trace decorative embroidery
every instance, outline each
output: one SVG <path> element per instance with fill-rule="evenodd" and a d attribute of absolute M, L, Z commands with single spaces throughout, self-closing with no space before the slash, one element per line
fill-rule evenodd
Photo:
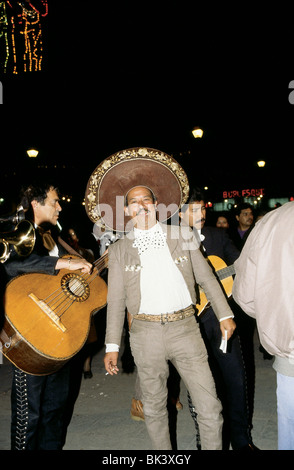
<path fill-rule="evenodd" d="M 85 200 L 87 213 L 89 217 L 94 223 L 102 219 L 99 207 L 99 191 L 102 180 L 109 170 L 108 169 L 125 161 L 140 159 L 144 158 L 144 159 L 157 162 L 172 171 L 177 178 L 182 194 L 181 206 L 185 204 L 189 196 L 189 182 L 186 174 L 180 165 L 168 155 L 161 151 L 155 149 L 145 148 L 132 148 L 117 152 L 109 157 L 101 164 L 99 164 L 92 174 L 88 182 L 87 193 Z"/>
<path fill-rule="evenodd" d="M 137 264 L 138 265 L 125 265 L 125 271 L 134 271 L 136 272 L 138 271 L 143 267 L 141 266 Z"/>
<path fill-rule="evenodd" d="M 28 404 L 27 389 L 26 374 L 22 371 L 17 369 L 15 370 L 16 392 L 16 400 L 17 414 L 16 419 L 15 442 L 15 450 L 23 450 L 25 449 L 27 433 L 28 419 Z"/>
<path fill-rule="evenodd" d="M 143 233 L 138 236 L 135 240 L 133 244 L 133 247 L 138 248 L 139 255 L 140 255 L 145 252 L 145 251 L 151 247 L 157 249 L 163 248 L 165 246 L 166 242 L 166 234 L 162 232 L 163 231 L 157 229 L 156 231 L 146 231 L 146 233 Z"/>
<path fill-rule="evenodd" d="M 186 256 L 181 256 L 179 257 L 174 260 L 177 265 L 184 262 L 188 261 L 188 257 Z"/>

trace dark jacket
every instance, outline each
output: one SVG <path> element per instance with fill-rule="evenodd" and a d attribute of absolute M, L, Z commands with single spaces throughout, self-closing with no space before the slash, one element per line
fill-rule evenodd
<path fill-rule="evenodd" d="M 33 251 L 29 256 L 25 257 L 19 257 L 13 250 L 8 260 L 4 263 L 4 267 L 6 274 L 7 281 L 8 281 L 19 275 L 29 273 L 37 273 L 51 274 L 53 275 L 57 273 L 55 268 L 58 258 L 66 254 L 66 252 L 62 246 L 56 241 L 59 256 L 50 256 L 47 249 L 44 248 L 41 237 L 36 229 L 36 240 L 35 245 Z"/>
<path fill-rule="evenodd" d="M 209 256 L 214 255 L 219 257 L 228 265 L 232 265 L 239 256 L 240 252 L 233 243 L 225 229 L 221 228 L 211 227 L 207 227 L 203 226 L 205 227 L 200 231 L 205 238 L 202 243 L 205 248 L 205 255 Z"/>

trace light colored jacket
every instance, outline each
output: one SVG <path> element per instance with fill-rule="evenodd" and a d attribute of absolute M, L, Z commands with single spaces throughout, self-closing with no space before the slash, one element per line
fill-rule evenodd
<path fill-rule="evenodd" d="M 234 264 L 236 273 L 233 288 L 233 296 L 236 301 L 247 314 L 256 319 L 260 340 L 264 348 L 271 354 L 281 358 L 287 358 L 288 365 L 294 364 L 294 238 L 294 202 L 290 202 L 264 216 L 256 225 L 249 236 L 242 251 L 240 256 Z"/>
<path fill-rule="evenodd" d="M 133 248 L 134 235 L 133 231 L 126 236 L 109 247 L 108 284 L 107 326 L 105 343 L 120 344 L 125 315 L 125 308 L 131 315 L 138 314 L 141 300 L 140 283 L 140 274 L 141 270 L 140 259 L 137 248 Z M 202 254 L 192 232 L 186 227 L 190 234 L 183 237 L 182 230 L 178 227 L 161 224 L 162 229 L 167 235 L 167 243 L 172 257 L 183 276 L 189 290 L 193 304 L 196 304 L 196 283 L 202 287 L 219 320 L 226 317 L 233 316 L 226 299 L 208 263 Z"/>

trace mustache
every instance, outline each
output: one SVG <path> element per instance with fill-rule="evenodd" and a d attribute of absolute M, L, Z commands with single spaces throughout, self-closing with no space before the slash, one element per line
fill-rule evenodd
<path fill-rule="evenodd" d="M 150 212 L 149 210 L 150 209 L 143 208 L 139 209 L 139 210 L 136 214 L 137 217 L 139 215 L 143 212 L 146 214 Z"/>

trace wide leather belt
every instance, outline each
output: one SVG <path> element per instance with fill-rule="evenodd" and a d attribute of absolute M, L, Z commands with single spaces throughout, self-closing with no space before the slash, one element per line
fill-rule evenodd
<path fill-rule="evenodd" d="M 160 322 L 161 324 L 165 324 L 165 323 L 178 321 L 192 316 L 195 314 L 195 309 L 193 305 L 191 305 L 191 306 L 173 313 L 168 313 L 157 315 L 144 314 L 144 313 L 132 315 L 132 318 L 135 319 L 145 321 L 156 322 Z"/>

